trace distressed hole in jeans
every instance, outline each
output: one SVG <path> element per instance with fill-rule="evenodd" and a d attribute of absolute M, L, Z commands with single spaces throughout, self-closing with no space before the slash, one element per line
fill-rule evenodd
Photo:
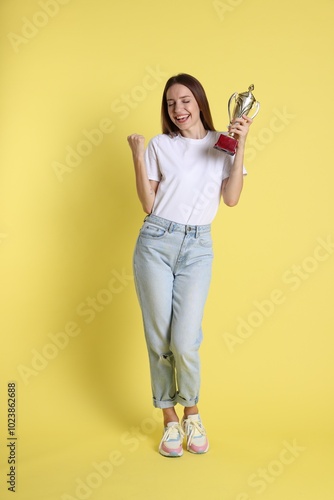
<path fill-rule="evenodd" d="M 160 358 L 162 362 L 173 363 L 173 353 L 171 352 L 169 353 L 164 353 L 160 355 Z"/>

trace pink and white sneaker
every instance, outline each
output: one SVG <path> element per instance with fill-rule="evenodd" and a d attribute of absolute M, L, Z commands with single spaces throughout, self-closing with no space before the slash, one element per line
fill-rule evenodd
<path fill-rule="evenodd" d="M 181 424 L 183 430 L 187 438 L 187 451 L 197 454 L 202 454 L 206 453 L 209 449 L 209 444 L 208 439 L 206 435 L 206 431 L 202 424 L 199 413 L 195 415 L 189 415 L 187 419 L 183 418 Z"/>
<path fill-rule="evenodd" d="M 183 454 L 183 444 L 184 432 L 181 426 L 178 422 L 169 422 L 165 428 L 164 433 L 159 446 L 159 453 L 166 457 L 181 457 Z"/>

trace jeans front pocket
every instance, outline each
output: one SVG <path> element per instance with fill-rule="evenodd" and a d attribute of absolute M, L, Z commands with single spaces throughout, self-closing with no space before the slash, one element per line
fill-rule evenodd
<path fill-rule="evenodd" d="M 150 238 L 159 239 L 163 237 L 166 233 L 166 229 L 151 223 L 145 223 L 142 227 L 140 231 L 140 236 L 144 237 L 145 238 Z"/>
<path fill-rule="evenodd" d="M 206 248 L 211 248 L 212 246 L 212 241 L 211 234 L 209 231 L 208 233 L 204 233 L 199 236 L 199 245 Z"/>

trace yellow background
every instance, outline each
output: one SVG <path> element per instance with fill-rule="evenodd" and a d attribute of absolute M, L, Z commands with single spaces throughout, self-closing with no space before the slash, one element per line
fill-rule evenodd
<path fill-rule="evenodd" d="M 6 487 L 7 460 L 6 383 L 17 381 L 17 500 L 67 500 L 77 498 L 128 500 L 185 497 L 231 500 L 332 499 L 334 486 L 332 465 L 333 427 L 333 272 L 334 268 L 333 187 L 333 1 L 207 0 L 161 1 L 16 0 L 0 2 L 1 49 L 0 246 L 1 274 L 0 497 L 12 498 Z M 230 209 L 222 205 L 213 226 L 215 256 L 214 273 L 204 321 L 205 340 L 201 349 L 202 371 L 201 413 L 211 441 L 211 451 L 201 458 L 187 453 L 180 460 L 169 461 L 156 454 L 162 430 L 159 414 L 152 409 L 147 359 L 140 314 L 132 279 L 132 252 L 143 216 L 135 191 L 133 169 L 126 136 L 137 131 L 148 139 L 160 132 L 160 99 L 166 79 L 179 71 L 195 75 L 206 88 L 216 128 L 227 129 L 227 100 L 233 92 L 243 92 L 252 82 L 262 107 L 251 129 L 245 163 L 249 173 L 239 206 Z M 55 346 L 54 338 L 63 339 L 62 348 Z M 65 158 L 74 148 L 80 156 Z M 87 145 L 87 134 L 96 141 Z"/>

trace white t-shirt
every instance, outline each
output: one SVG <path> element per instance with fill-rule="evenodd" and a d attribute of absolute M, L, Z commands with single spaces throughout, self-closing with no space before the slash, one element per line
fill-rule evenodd
<path fill-rule="evenodd" d="M 213 148 L 221 132 L 209 131 L 203 139 L 190 139 L 179 135 L 172 137 L 166 134 L 157 135 L 150 140 L 145 153 L 145 161 L 149 179 L 159 182 L 152 213 L 168 220 L 183 224 L 196 225 L 210 224 L 216 215 L 221 199 L 221 189 L 223 180 L 228 176 L 235 157 Z M 244 174 L 248 173 L 244 168 Z"/>

